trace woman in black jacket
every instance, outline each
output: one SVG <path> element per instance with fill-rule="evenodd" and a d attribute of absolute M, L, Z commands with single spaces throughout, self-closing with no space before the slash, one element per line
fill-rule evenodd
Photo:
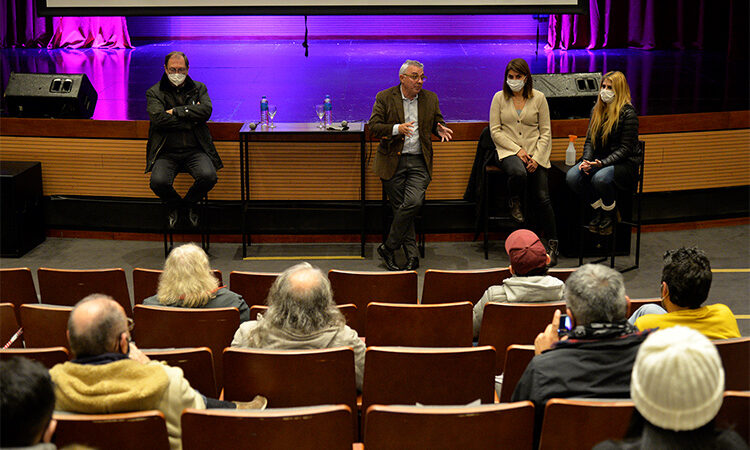
<path fill-rule="evenodd" d="M 638 169 L 642 156 L 638 142 L 638 116 L 631 102 L 630 91 L 624 75 L 617 70 L 606 74 L 602 77 L 600 95 L 592 111 L 586 138 L 582 160 L 567 172 L 566 181 L 569 187 L 594 208 L 594 216 L 588 226 L 590 231 L 604 235 L 610 235 L 617 216 L 616 201 L 618 191 L 631 192 L 637 180 Z"/>

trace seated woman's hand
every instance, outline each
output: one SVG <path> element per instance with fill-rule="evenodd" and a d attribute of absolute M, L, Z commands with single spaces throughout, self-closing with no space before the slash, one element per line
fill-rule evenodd
<path fill-rule="evenodd" d="M 523 164 L 528 164 L 530 158 L 529 156 L 523 148 L 522 148 L 515 154 L 525 163 Z"/>
<path fill-rule="evenodd" d="M 529 157 L 528 163 L 527 161 L 526 168 L 527 172 L 532 173 L 534 173 L 538 166 L 538 164 L 534 159 L 530 158 Z"/>

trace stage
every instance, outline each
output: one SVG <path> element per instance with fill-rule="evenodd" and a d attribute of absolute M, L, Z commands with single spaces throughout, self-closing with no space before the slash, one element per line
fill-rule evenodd
<path fill-rule="evenodd" d="M 424 63 L 427 77 L 424 87 L 439 94 L 442 112 L 448 122 L 487 121 L 491 97 L 501 86 L 505 66 L 511 58 L 521 57 L 527 60 L 533 73 L 603 72 L 618 70 L 624 72 L 629 82 L 635 107 L 641 116 L 746 110 L 750 109 L 748 56 L 734 60 L 719 50 L 662 50 L 648 51 L 632 49 L 545 51 L 541 41 L 537 55 L 535 39 L 405 39 L 395 40 L 382 37 L 375 39 L 349 39 L 311 40 L 307 58 L 301 40 L 221 39 L 196 38 L 179 40 L 133 39 L 134 49 L 83 49 L 79 50 L 6 48 L 0 50 L 1 88 L 5 90 L 10 72 L 67 73 L 87 73 L 99 95 L 93 120 L 147 120 L 145 92 L 163 74 L 163 56 L 171 50 L 181 50 L 189 56 L 191 77 L 207 84 L 213 103 L 212 122 L 245 122 L 259 119 L 259 99 L 265 95 L 278 106 L 277 122 L 310 122 L 316 120 L 314 105 L 321 102 L 326 94 L 332 95 L 335 120 L 368 120 L 376 92 L 398 83 L 397 70 L 405 59 L 417 59 Z"/>

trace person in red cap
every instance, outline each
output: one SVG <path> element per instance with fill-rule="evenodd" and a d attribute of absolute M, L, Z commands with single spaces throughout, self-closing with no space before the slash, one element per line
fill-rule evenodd
<path fill-rule="evenodd" d="M 539 237 L 532 231 L 525 229 L 519 229 L 510 234 L 505 242 L 505 248 L 510 260 L 510 270 L 512 277 L 504 280 L 502 284 L 489 287 L 475 306 L 473 310 L 473 323 L 474 337 L 478 336 L 483 314 L 484 306 L 489 302 L 507 303 L 525 302 L 543 302 L 560 301 L 563 297 L 564 283 L 560 280 L 547 274 L 550 257 Z"/>

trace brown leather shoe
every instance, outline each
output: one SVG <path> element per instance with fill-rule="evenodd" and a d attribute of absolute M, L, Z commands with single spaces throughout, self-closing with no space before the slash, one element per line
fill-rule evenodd
<path fill-rule="evenodd" d="M 252 401 L 248 402 L 240 402 L 236 401 L 232 402 L 237 406 L 237 409 L 246 410 L 263 410 L 267 408 L 268 401 L 266 397 L 260 395 L 256 395 Z"/>

